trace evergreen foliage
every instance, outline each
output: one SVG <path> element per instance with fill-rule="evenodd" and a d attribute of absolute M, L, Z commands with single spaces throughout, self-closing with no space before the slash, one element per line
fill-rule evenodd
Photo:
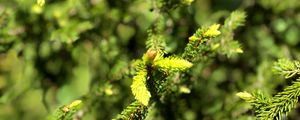
<path fill-rule="evenodd" d="M 143 70 L 136 72 L 136 76 L 133 77 L 133 81 L 131 87 L 132 92 L 135 97 L 135 99 L 136 99 L 144 105 L 147 106 L 150 98 L 151 96 L 150 92 L 147 89 L 146 85 L 147 75 L 147 71 Z"/>
<path fill-rule="evenodd" d="M 164 92 L 159 93 L 159 91 L 169 91 L 166 86 L 171 85 L 167 83 L 164 84 L 164 81 L 168 81 L 174 77 L 169 77 L 165 75 L 155 75 L 158 74 L 154 71 L 157 69 L 162 72 L 170 72 L 169 75 L 177 71 L 183 72 L 192 67 L 194 65 L 187 60 L 181 58 L 175 57 L 170 57 L 164 58 L 164 52 L 162 52 L 162 49 L 159 49 L 160 42 L 157 42 L 157 39 L 153 39 L 150 33 L 150 39 L 146 42 L 149 49 L 144 55 L 142 60 L 144 61 L 140 63 L 136 74 L 133 78 L 133 81 L 131 86 L 132 92 L 136 100 L 143 104 L 144 106 L 148 106 L 151 95 L 156 97 L 153 102 L 161 102 L 159 97 L 167 96 L 172 93 Z M 190 55 L 191 57 L 198 56 L 196 52 L 201 52 L 203 51 L 190 52 L 205 44 L 201 43 L 204 39 L 208 39 L 213 38 L 221 34 L 222 33 L 218 30 L 220 26 L 219 24 L 214 24 L 206 28 L 202 28 L 198 29 L 194 35 L 189 38 L 191 43 L 188 43 L 186 50 L 183 56 L 188 53 L 195 55 Z M 133 107 L 128 110 L 128 108 L 124 109 L 123 111 L 119 116 L 123 114 L 127 114 L 128 112 L 135 115 L 141 120 L 145 114 L 141 114 L 141 116 L 137 113 L 132 113 L 132 111 L 140 112 L 133 109 L 138 109 L 137 107 Z M 121 119 L 131 119 L 131 116 L 124 117 Z M 157 78 L 161 78 L 166 80 L 157 80 Z M 246 18 L 240 17 L 240 19 L 244 19 Z M 150 89 L 150 92 L 147 90 Z M 160 89 L 164 88 L 164 90 Z M 237 20 L 242 21 L 244 20 Z"/>
<path fill-rule="evenodd" d="M 299 70 L 300 66 L 300 62 L 298 61 L 292 61 L 285 59 L 279 59 L 278 62 L 276 62 L 274 63 L 273 72 L 277 74 L 283 75 L 286 79 L 289 78 L 290 78 L 298 74 L 300 74 Z"/>
<path fill-rule="evenodd" d="M 300 5 L 298 0 L 258 0 L 250 1 L 188 0 L 25 0 L 0 0 L 0 119 L 9 120 L 101 120 L 118 119 L 173 120 L 234 120 L 273 119 L 296 120 L 300 119 L 298 103 L 300 79 L 299 27 L 300 23 L 299 11 Z"/>
<path fill-rule="evenodd" d="M 82 106 L 82 101 L 80 100 L 76 100 L 71 103 L 72 104 L 62 106 L 56 109 L 53 115 L 49 116 L 48 119 L 49 120 L 74 120 L 75 118 L 74 114 L 77 114 L 75 113 L 79 111 Z"/>
<path fill-rule="evenodd" d="M 229 17 L 225 20 L 224 25 L 224 27 L 222 27 L 221 31 L 223 34 L 221 38 L 220 37 L 220 42 L 221 48 L 219 52 L 224 54 L 228 56 L 231 56 L 237 53 L 243 53 L 243 51 L 241 48 L 240 44 L 235 40 L 234 41 L 234 36 L 233 31 L 239 27 L 244 25 L 245 24 L 245 20 L 246 16 L 245 12 L 241 11 L 234 11 L 236 12 L 232 12 Z"/>
<path fill-rule="evenodd" d="M 287 116 L 290 111 L 295 108 L 298 102 L 298 100 L 300 96 L 300 78 L 296 78 L 293 82 L 292 85 L 285 87 L 283 91 L 278 93 L 271 98 L 266 98 L 265 96 L 264 98 L 262 94 L 256 94 L 252 95 L 246 92 L 243 92 L 237 93 L 237 97 L 238 96 L 248 102 L 251 103 L 257 114 L 257 118 L 262 120 L 266 120 L 273 119 L 280 120 Z M 277 61 L 279 62 L 275 62 L 273 71 L 277 74 L 283 75 L 286 79 L 290 78 L 300 73 L 298 72 L 299 66 L 299 61 L 292 61 L 285 59 L 281 59 Z"/>
<path fill-rule="evenodd" d="M 193 64 L 183 59 L 178 58 L 174 57 L 170 57 L 166 58 L 163 58 L 159 60 L 156 60 L 154 63 L 154 67 L 156 67 L 160 70 L 165 71 L 184 71 L 191 67 L 192 67 Z"/>
<path fill-rule="evenodd" d="M 45 3 L 45 0 L 37 0 L 37 4 L 42 7 Z"/>
<path fill-rule="evenodd" d="M 122 111 L 123 112 L 119 114 L 115 119 L 116 120 L 137 120 L 144 119 L 146 117 L 147 111 L 147 107 L 141 104 L 140 102 L 136 101 L 132 103 Z"/>

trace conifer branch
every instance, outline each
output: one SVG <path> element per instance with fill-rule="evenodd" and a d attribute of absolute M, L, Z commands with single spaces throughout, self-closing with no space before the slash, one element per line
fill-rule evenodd
<path fill-rule="evenodd" d="M 160 50 L 164 50 L 165 46 L 165 43 L 163 39 L 163 36 L 159 34 L 155 34 L 150 30 L 148 34 L 149 34 L 148 36 L 148 40 L 146 41 L 146 45 L 148 49 Z"/>
<path fill-rule="evenodd" d="M 217 47 L 212 47 L 211 40 L 215 38 L 221 34 L 219 30 L 220 26 L 219 24 L 214 24 L 210 26 L 200 28 L 189 38 L 189 42 L 186 47 L 184 52 L 181 57 L 165 57 L 164 54 L 165 44 L 161 32 L 162 25 L 157 24 L 157 26 L 149 32 L 149 37 L 146 43 L 148 50 L 143 56 L 142 59 L 137 61 L 136 66 L 137 71 L 133 79 L 131 87 L 132 92 L 135 98 L 142 106 L 146 107 L 155 102 L 160 102 L 162 96 L 168 94 L 163 91 L 169 91 L 167 86 L 171 83 L 166 82 L 174 72 L 181 72 L 185 71 L 194 65 L 190 62 L 194 62 L 198 59 L 201 60 L 205 60 L 215 53 L 213 51 Z M 130 107 L 131 109 L 126 111 L 121 114 L 131 113 L 130 115 L 135 114 L 135 107 Z M 131 118 L 129 115 L 125 115 L 124 119 Z M 151 95 L 153 96 L 152 100 L 150 104 Z"/>
<path fill-rule="evenodd" d="M 246 13 L 243 11 L 235 11 L 230 14 L 230 17 L 227 18 L 224 23 L 224 28 L 222 29 L 225 29 L 229 31 L 232 31 L 239 27 L 244 25 L 245 23 Z"/>
<path fill-rule="evenodd" d="M 180 6 L 185 5 L 189 5 L 195 0 L 159 0 L 158 4 L 159 8 L 162 12 L 167 12 Z"/>
<path fill-rule="evenodd" d="M 255 111 L 255 113 L 259 114 L 259 113 L 263 111 L 262 108 L 264 108 L 264 107 L 269 105 L 271 103 L 270 98 L 267 97 L 260 92 L 254 92 L 251 94 L 247 92 L 238 92 L 240 93 L 235 94 L 239 97 L 252 105 L 252 106 Z"/>
<path fill-rule="evenodd" d="M 281 60 L 277 60 L 279 61 L 274 63 L 273 72 L 277 74 L 283 75 L 285 78 L 289 78 L 295 76 L 296 74 L 300 74 L 300 62 L 298 61 L 292 61 L 285 59 L 279 59 Z"/>
<path fill-rule="evenodd" d="M 145 118 L 147 114 L 147 107 L 142 104 L 138 101 L 135 101 L 132 103 L 127 107 L 114 119 L 112 120 L 140 120 Z"/>
<path fill-rule="evenodd" d="M 146 42 L 146 47 L 149 49 L 158 51 L 163 52 L 164 52 L 166 45 L 164 38 L 162 34 L 165 24 L 165 19 L 162 17 L 161 17 L 156 21 L 158 21 L 154 26 L 153 28 L 148 31 L 148 38 Z"/>
<path fill-rule="evenodd" d="M 260 113 L 257 116 L 259 119 L 264 120 L 272 119 L 281 120 L 284 115 L 287 116 L 290 111 L 294 108 L 296 107 L 300 93 L 300 79 L 298 78 L 292 85 L 285 88 L 284 91 L 280 92 L 274 96 L 271 100 L 270 104 L 269 104 L 266 106 L 262 107 L 262 109 Z"/>
<path fill-rule="evenodd" d="M 211 50 L 211 48 L 208 44 L 208 41 L 216 37 L 222 33 L 218 30 L 220 26 L 219 24 L 215 24 L 208 27 L 202 27 L 197 30 L 190 38 L 189 36 L 189 42 L 186 47 L 184 52 L 182 55 L 183 58 L 188 60 L 190 61 L 194 61 L 198 58 L 204 59 L 205 54 Z"/>
<path fill-rule="evenodd" d="M 68 105 L 64 105 L 56 109 L 54 113 L 52 113 L 54 114 L 50 116 L 49 115 L 48 120 L 73 120 L 73 117 L 76 112 L 82 107 L 82 101 L 80 100 L 76 100 L 74 101 L 70 104 Z"/>
<path fill-rule="evenodd" d="M 149 102 L 151 95 L 147 88 L 146 84 L 147 76 L 147 71 L 145 70 L 140 70 L 140 72 L 139 70 L 133 78 L 133 81 L 131 87 L 132 92 L 136 100 L 140 102 L 144 105 L 147 106 Z"/>
<path fill-rule="evenodd" d="M 287 116 L 290 111 L 294 108 L 295 108 L 297 103 L 300 96 L 300 77 L 293 82 L 293 84 L 287 87 L 281 92 L 277 93 L 274 97 L 270 98 L 271 99 L 265 97 L 264 98 L 262 94 L 254 94 L 252 95 L 246 92 L 241 92 L 236 95 L 248 102 L 251 103 L 257 114 L 257 118 L 262 120 L 266 120 L 273 119 L 280 120 L 284 117 L 282 116 Z M 277 74 L 284 75 L 286 79 L 287 78 L 290 78 L 297 74 L 299 74 L 299 61 L 292 61 L 285 59 L 281 59 L 277 61 L 279 62 L 275 62 L 273 71 Z"/>
<path fill-rule="evenodd" d="M 234 39 L 234 30 L 238 28 L 239 26 L 243 26 L 245 24 L 245 20 L 246 16 L 245 12 L 241 11 L 233 11 L 228 18 L 226 18 L 223 26 L 221 29 L 222 34 L 223 34 L 220 38 L 215 44 L 219 44 L 220 46 L 219 53 L 227 55 L 229 57 L 233 55 L 234 54 L 239 53 L 243 53 L 243 51 L 241 48 L 240 44 L 235 40 Z"/>

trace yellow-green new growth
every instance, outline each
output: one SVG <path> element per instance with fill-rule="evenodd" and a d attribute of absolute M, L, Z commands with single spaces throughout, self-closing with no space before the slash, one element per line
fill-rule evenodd
<path fill-rule="evenodd" d="M 215 37 L 221 34 L 222 33 L 218 30 L 220 26 L 220 24 L 214 24 L 210 26 L 207 31 L 203 33 L 203 36 L 206 37 Z"/>
<path fill-rule="evenodd" d="M 191 3 L 195 0 L 182 0 L 181 2 L 186 5 L 191 5 Z"/>
<path fill-rule="evenodd" d="M 169 58 L 165 58 L 158 60 L 154 62 L 154 66 L 159 67 L 157 68 L 163 71 L 184 71 L 189 68 L 192 67 L 193 64 L 186 60 L 178 58 L 170 57 Z"/>
<path fill-rule="evenodd" d="M 68 107 L 70 108 L 74 108 L 82 104 L 82 101 L 80 100 L 76 100 L 72 102 Z"/>
<path fill-rule="evenodd" d="M 147 72 L 142 70 L 143 71 L 138 71 L 136 75 L 133 77 L 133 81 L 131 87 L 132 92 L 136 100 L 140 102 L 144 105 L 147 106 L 149 102 L 151 95 L 146 86 L 146 84 Z"/>
<path fill-rule="evenodd" d="M 189 38 L 190 41 L 194 41 L 201 40 L 205 38 L 212 38 L 217 36 L 221 34 L 222 33 L 218 30 L 220 26 L 220 24 L 215 24 L 211 25 L 211 26 L 207 28 L 207 27 L 200 28 L 190 37 Z"/>
<path fill-rule="evenodd" d="M 242 99 L 247 100 L 245 101 L 249 101 L 255 98 L 249 93 L 247 92 L 239 92 L 235 95 L 241 98 Z"/>
<path fill-rule="evenodd" d="M 194 41 L 198 40 L 200 38 L 198 38 L 194 35 L 190 37 L 189 36 L 189 40 Z"/>
<path fill-rule="evenodd" d="M 37 4 L 42 7 L 45 3 L 45 0 L 37 0 Z"/>

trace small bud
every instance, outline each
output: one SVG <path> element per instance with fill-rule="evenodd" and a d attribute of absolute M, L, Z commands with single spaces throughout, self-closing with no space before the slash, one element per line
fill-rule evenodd
<path fill-rule="evenodd" d="M 188 87 L 184 86 L 180 86 L 179 92 L 180 91 L 182 93 L 189 94 L 191 91 Z"/>
<path fill-rule="evenodd" d="M 64 106 L 62 110 L 65 112 L 69 112 L 70 110 L 68 106 Z"/>
<path fill-rule="evenodd" d="M 105 94 L 109 96 L 114 94 L 113 90 L 111 88 L 107 88 L 104 90 Z"/>
<path fill-rule="evenodd" d="M 236 51 L 234 52 L 239 53 L 243 53 L 243 50 L 240 48 L 238 48 L 234 50 Z"/>
<path fill-rule="evenodd" d="M 149 49 L 146 54 L 148 58 L 152 60 L 156 57 L 157 53 L 157 51 L 152 49 Z"/>
<path fill-rule="evenodd" d="M 238 92 L 236 95 L 242 99 L 246 100 L 247 101 L 252 100 L 254 98 L 250 93 L 246 92 Z"/>

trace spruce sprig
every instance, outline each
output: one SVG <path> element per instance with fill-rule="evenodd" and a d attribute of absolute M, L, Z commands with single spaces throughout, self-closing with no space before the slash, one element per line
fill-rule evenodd
<path fill-rule="evenodd" d="M 241 92 L 236 95 L 238 96 L 251 104 L 256 113 L 257 118 L 261 120 L 268 120 L 272 119 L 281 120 L 283 117 L 288 115 L 291 110 L 295 108 L 297 103 L 298 103 L 298 99 L 300 96 L 300 78 L 297 78 L 293 83 L 292 85 L 288 86 L 281 92 L 277 93 L 274 97 L 270 98 L 268 98 L 261 94 L 250 94 L 246 92 Z M 297 74 L 299 74 L 299 68 L 300 62 L 298 61 L 292 61 L 285 59 L 281 59 L 276 62 L 275 63 L 273 69 L 274 73 L 279 74 L 285 76 L 286 80 L 288 78 L 294 77 Z"/>
<path fill-rule="evenodd" d="M 263 111 L 264 111 L 264 107 L 269 105 L 271 103 L 270 98 L 266 96 L 259 91 L 258 91 L 251 93 L 251 94 L 247 92 L 240 92 L 236 94 L 239 97 L 252 105 L 255 111 L 255 113 L 259 113 Z"/>
<path fill-rule="evenodd" d="M 143 104 L 138 101 L 135 101 L 133 102 L 128 106 L 114 119 L 112 120 L 141 120 L 145 118 L 147 114 L 147 107 L 143 105 Z"/>
<path fill-rule="evenodd" d="M 154 66 L 156 66 L 159 70 L 164 71 L 184 71 L 191 67 L 192 67 L 193 64 L 186 60 L 176 57 L 167 57 L 169 58 L 164 58 L 156 61 L 154 62 Z"/>
<path fill-rule="evenodd" d="M 139 70 L 133 78 L 133 81 L 131 87 L 132 92 L 136 100 L 142 103 L 143 105 L 148 106 L 148 105 L 151 95 L 147 88 L 146 84 L 147 76 L 147 71 L 145 70 L 140 70 L 140 72 Z"/>
<path fill-rule="evenodd" d="M 280 92 L 274 96 L 271 100 L 270 104 L 266 106 L 262 107 L 262 108 L 261 112 L 257 115 L 258 118 L 262 120 L 266 120 L 273 119 L 280 120 L 284 117 L 282 116 L 287 116 L 290 111 L 297 106 L 298 98 L 300 95 L 300 79 L 298 78 L 292 85 L 287 87 L 281 92 Z"/>
<path fill-rule="evenodd" d="M 277 60 L 279 61 L 274 63 L 273 72 L 277 74 L 283 75 L 285 78 L 289 78 L 295 76 L 296 74 L 300 74 L 300 62 L 298 61 L 292 61 L 285 59 L 279 59 L 281 60 Z"/>
<path fill-rule="evenodd" d="M 197 58 L 201 58 L 203 60 L 205 59 L 206 53 L 207 53 L 212 50 L 209 44 L 212 39 L 220 35 L 221 33 L 219 30 L 220 25 L 218 24 L 214 24 L 209 27 L 202 27 L 198 29 L 197 30 L 190 38 L 189 36 L 189 42 L 185 48 L 185 50 L 183 54 L 182 53 L 182 58 L 186 59 L 190 61 L 197 61 Z"/>
<path fill-rule="evenodd" d="M 149 37 L 146 43 L 148 50 L 143 56 L 142 59 L 138 60 L 135 67 L 136 71 L 131 87 L 132 92 L 137 102 L 141 105 L 147 109 L 147 107 L 156 102 L 162 102 L 165 95 L 169 95 L 169 92 L 163 92 L 165 91 L 169 91 L 167 86 L 169 85 L 167 81 L 173 78 L 174 73 L 179 74 L 176 76 L 180 77 L 180 74 L 185 71 L 192 67 L 194 62 L 199 58 L 199 60 L 205 60 L 216 53 L 211 45 L 211 39 L 215 38 L 221 34 L 220 29 L 219 31 L 220 25 L 218 24 L 213 24 L 213 25 L 206 27 L 199 28 L 189 39 L 189 42 L 186 47 L 181 57 L 177 56 L 165 57 L 165 43 L 161 33 L 161 26 L 157 24 L 156 28 L 149 32 Z M 135 112 L 136 106 L 128 110 L 125 109 L 121 114 L 125 114 L 129 113 L 135 115 L 141 115 Z M 128 115 L 123 115 L 122 119 L 132 119 L 132 117 Z"/>
<path fill-rule="evenodd" d="M 81 100 L 76 100 L 74 101 L 70 104 L 69 105 L 65 105 L 61 106 L 55 110 L 53 114 L 46 119 L 50 120 L 73 120 L 74 118 L 75 113 L 80 110 L 80 109 L 83 105 Z"/>
<path fill-rule="evenodd" d="M 243 26 L 245 23 L 246 13 L 242 11 L 235 11 L 230 14 L 230 17 L 227 18 L 224 23 L 224 29 L 226 29 L 230 31 L 232 31 L 240 26 Z"/>
<path fill-rule="evenodd" d="M 216 39 L 215 44 L 219 44 L 217 45 L 221 46 L 218 52 L 221 54 L 224 54 L 230 57 L 235 54 L 238 53 L 243 53 L 243 50 L 242 50 L 240 45 L 238 41 L 234 40 L 234 30 L 235 30 L 239 27 L 244 25 L 245 23 L 246 17 L 246 13 L 243 11 L 233 11 L 228 18 L 226 18 L 223 26 L 220 31 L 222 32 L 222 36 L 217 41 Z"/>

